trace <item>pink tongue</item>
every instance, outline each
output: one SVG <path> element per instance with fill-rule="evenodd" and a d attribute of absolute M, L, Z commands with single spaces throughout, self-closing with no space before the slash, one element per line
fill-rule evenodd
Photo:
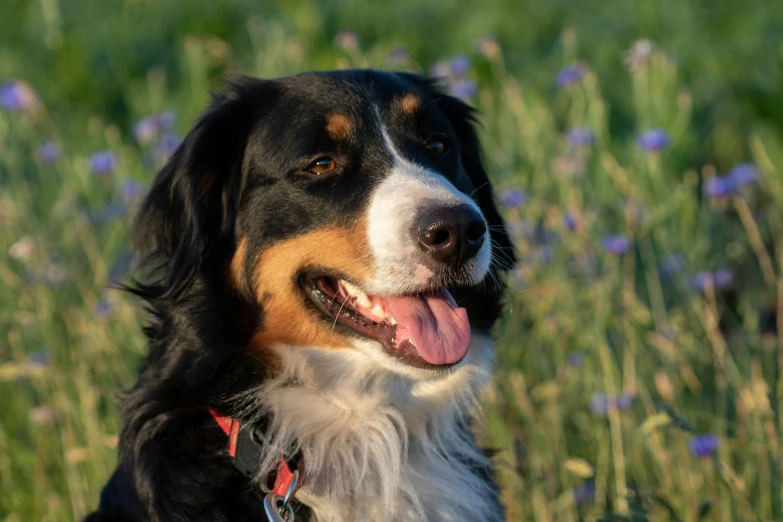
<path fill-rule="evenodd" d="M 439 291 L 419 296 L 387 297 L 378 297 L 387 313 L 397 321 L 397 346 L 407 340 L 413 344 L 421 357 L 428 363 L 436 365 L 454 364 L 463 359 L 468 350 L 471 333 L 466 310 L 458 307 L 450 293 L 444 289 Z"/>

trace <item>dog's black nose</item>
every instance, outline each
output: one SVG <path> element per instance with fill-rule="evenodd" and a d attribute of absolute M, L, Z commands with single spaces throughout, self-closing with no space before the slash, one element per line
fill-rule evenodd
<path fill-rule="evenodd" d="M 455 268 L 460 266 L 477 254 L 483 244 L 486 231 L 486 224 L 480 213 L 469 205 L 463 204 L 458 206 L 429 209 L 422 214 L 417 223 L 415 233 L 420 247 L 438 262 Z"/>

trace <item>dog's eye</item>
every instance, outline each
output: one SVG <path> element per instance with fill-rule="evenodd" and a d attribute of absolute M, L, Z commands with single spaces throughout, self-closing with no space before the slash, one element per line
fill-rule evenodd
<path fill-rule="evenodd" d="M 329 174 L 336 170 L 338 167 L 336 163 L 333 159 L 327 157 L 323 157 L 318 159 L 312 163 L 310 165 L 307 169 L 308 172 L 319 175 Z"/>
<path fill-rule="evenodd" d="M 425 142 L 425 146 L 429 151 L 438 155 L 442 155 L 448 152 L 450 145 L 449 138 L 444 135 L 437 135 L 430 138 Z"/>

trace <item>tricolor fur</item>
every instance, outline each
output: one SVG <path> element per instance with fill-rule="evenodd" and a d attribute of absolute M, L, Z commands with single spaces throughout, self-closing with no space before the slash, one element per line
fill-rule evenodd
<path fill-rule="evenodd" d="M 152 317 L 145 331 L 151 346 L 139 380 L 124 400 L 119 465 L 90 521 L 263 521 L 260 484 L 282 455 L 301 449 L 305 464 L 305 485 L 297 494 L 297 520 L 338 521 L 501 520 L 503 515 L 488 460 L 472 439 L 469 413 L 492 371 L 493 351 L 490 330 L 501 310 L 502 274 L 513 262 L 513 253 L 480 158 L 471 108 L 439 91 L 432 82 L 416 75 L 358 70 L 307 74 L 275 80 L 240 79 L 216 99 L 157 177 L 136 218 L 134 241 L 142 256 L 145 281 L 130 288 L 145 301 Z M 226 450 L 226 438 L 209 413 L 209 407 L 249 425 L 270 418 L 260 477 L 246 478 L 234 468 Z M 421 346 L 423 339 L 439 339 L 437 348 Z M 468 314 L 470 345 L 460 319 Z M 389 310 L 398 310 L 409 322 L 400 324 Z"/>

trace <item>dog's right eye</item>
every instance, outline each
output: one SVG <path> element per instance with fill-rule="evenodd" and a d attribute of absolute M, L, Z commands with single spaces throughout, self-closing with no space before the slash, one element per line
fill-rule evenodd
<path fill-rule="evenodd" d="M 320 175 L 324 175 L 329 174 L 334 172 L 338 169 L 338 165 L 336 163 L 333 159 L 327 157 L 323 157 L 316 160 L 308 166 L 307 171 L 313 174 Z"/>

